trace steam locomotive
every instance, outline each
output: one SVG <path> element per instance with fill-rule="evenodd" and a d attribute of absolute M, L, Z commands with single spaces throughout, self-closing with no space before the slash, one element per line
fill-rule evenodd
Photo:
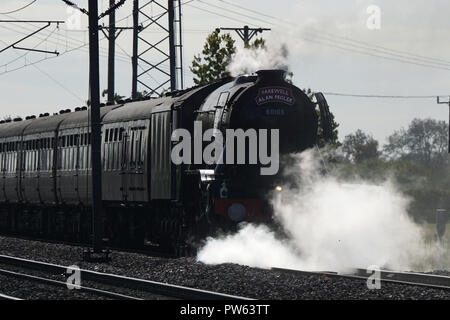
<path fill-rule="evenodd" d="M 276 146 L 280 156 L 314 147 L 317 139 L 319 118 L 316 106 L 302 90 L 285 81 L 285 72 L 281 70 L 262 70 L 255 74 L 223 79 L 213 83 L 167 94 L 163 97 L 128 101 L 115 105 L 106 105 L 101 108 L 102 133 L 102 197 L 104 212 L 104 240 L 114 244 L 148 245 L 181 252 L 214 227 L 232 227 L 242 221 L 267 222 L 271 220 L 271 209 L 266 195 L 280 186 L 280 173 L 261 175 L 262 163 L 239 163 L 197 161 L 195 152 L 182 151 L 181 156 L 193 160 L 178 164 L 173 161 L 174 148 L 182 141 L 173 138 L 176 132 L 195 134 L 196 126 L 201 125 L 202 130 L 214 129 L 210 140 L 218 142 L 217 135 L 231 129 L 252 130 L 259 134 L 261 129 L 278 130 L 279 136 Z M 0 122 L 0 229 L 4 232 L 83 242 L 90 241 L 92 229 L 91 196 L 91 144 L 89 110 L 84 106 L 73 111 L 63 109 L 59 114 L 34 116 Z M 322 130 L 331 135 L 331 126 L 328 107 L 322 94 L 317 94 Z M 217 157 L 233 152 L 225 147 Z M 253 145 L 249 139 L 245 144 L 246 151 Z M 205 146 L 205 141 L 201 141 L 200 153 Z M 194 139 L 188 143 L 196 148 Z"/>

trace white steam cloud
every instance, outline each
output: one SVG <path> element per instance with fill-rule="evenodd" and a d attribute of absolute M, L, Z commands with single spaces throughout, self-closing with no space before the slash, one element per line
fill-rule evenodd
<path fill-rule="evenodd" d="M 399 270 L 423 270 L 449 267 L 441 265 L 432 265 L 442 252 L 436 244 L 425 244 L 422 229 L 409 218 L 407 211 L 409 200 L 396 189 L 389 181 L 377 186 L 364 182 L 350 184 L 342 182 L 331 176 L 323 176 L 319 174 L 318 162 L 312 150 L 296 156 L 296 163 L 289 169 L 288 176 L 293 177 L 301 188 L 285 189 L 272 199 L 275 210 L 275 214 L 286 236 L 281 237 L 265 225 L 244 224 L 237 233 L 214 239 L 210 237 L 198 254 L 198 260 L 208 264 L 233 263 L 265 268 L 280 267 L 307 270 L 324 270 L 343 271 L 353 267 L 366 268 L 372 265 Z"/>
<path fill-rule="evenodd" d="M 288 70 L 288 50 L 286 45 L 277 45 L 273 44 L 266 48 L 241 48 L 237 50 L 228 68 L 228 70 L 232 76 L 236 76 L 244 74 L 251 74 L 259 70 L 276 69 Z"/>

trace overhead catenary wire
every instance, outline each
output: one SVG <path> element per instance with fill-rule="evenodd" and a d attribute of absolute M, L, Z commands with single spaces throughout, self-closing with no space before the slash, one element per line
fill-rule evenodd
<path fill-rule="evenodd" d="M 46 57 L 44 58 L 31 63 L 28 63 L 20 67 L 9 69 L 8 68 L 9 63 L 16 61 L 17 59 L 12 60 L 8 63 L 1 65 L 5 70 L 6 71 L 0 72 L 0 76 L 1 75 L 22 69 L 30 65 L 33 65 L 40 62 L 50 59 L 57 58 L 57 56 L 54 57 Z M 67 53 L 80 50 L 84 52 L 86 52 L 87 47 L 89 43 L 82 43 L 81 45 L 77 45 L 74 47 L 67 47 L 65 51 L 60 54 L 60 56 Z M 116 58 L 119 61 L 129 63 L 130 61 L 124 56 L 120 56 Z M 39 39 L 44 40 L 40 42 L 42 43 L 45 41 L 58 45 L 58 42 L 55 42 L 48 39 L 42 38 Z M 18 32 L 18 31 L 5 26 L 0 25 L 0 28 L 8 29 L 13 31 Z M 107 57 L 107 55 L 105 54 L 99 54 L 103 57 Z M 101 41 L 107 38 L 104 37 L 99 40 Z"/>
<path fill-rule="evenodd" d="M 27 8 L 36 2 L 38 0 L 32 0 L 31 2 L 17 9 L 7 12 L 0 12 L 0 14 L 10 14 L 18 12 L 23 10 Z"/>
<path fill-rule="evenodd" d="M 8 67 L 6 66 L 9 65 L 27 56 L 31 52 L 27 52 L 23 54 L 8 62 L 1 65 L 0 64 L 0 68 L 4 67 Z M 43 43 L 47 41 L 48 39 L 58 28 L 56 27 L 55 29 L 48 34 L 46 38 L 43 39 L 34 46 L 31 48 L 33 49 L 37 48 L 39 46 Z M 4 41 L 2 39 L 2 43 L 4 43 L 5 45 L 9 45 Z"/>
<path fill-rule="evenodd" d="M 338 46 L 332 40 L 324 37 L 318 40 L 304 36 L 303 38 L 307 41 L 317 42 L 337 48 L 345 50 L 353 49 L 353 52 L 371 55 L 380 58 L 407 63 L 411 63 L 414 61 L 404 61 L 404 59 L 413 59 L 409 57 L 397 55 L 392 55 L 392 52 L 397 52 L 402 54 L 406 54 L 421 58 L 431 64 L 417 62 L 419 59 L 415 61 L 417 65 L 427 67 L 450 70 L 450 68 L 440 67 L 447 65 L 450 67 L 450 61 L 418 55 L 397 50 L 389 49 L 381 46 L 373 45 L 368 43 L 347 38 L 348 41 L 354 42 L 361 47 L 354 47 L 342 45 Z M 352 97 L 360 98 L 420 99 L 436 98 L 436 95 L 430 96 L 385 96 L 369 94 L 351 94 L 331 92 L 323 92 L 329 95 Z M 275 19 L 279 22 L 294 25 L 294 23 L 251 9 L 235 4 L 229 1 L 216 0 L 230 5 L 266 18 Z M 190 5 L 194 1 L 214 7 L 221 10 L 227 9 L 206 2 L 201 0 L 188 0 L 181 5 L 189 5 L 197 9 L 227 18 L 235 21 L 246 22 L 229 16 L 225 16 L 220 13 Z M 24 68 L 55 57 L 45 58 L 31 63 L 27 62 L 24 66 L 17 68 L 8 70 L 0 74 L 0 75 Z M 363 45 L 372 46 L 389 51 L 385 52 L 376 51 L 381 55 L 363 51 L 372 47 L 363 47 Z M 264 21 L 256 17 L 252 17 L 232 10 L 226 10 L 231 13 L 255 20 Z M 72 48 L 68 48 L 63 54 L 78 50 L 85 49 L 86 43 L 82 45 Z M 126 51 L 121 48 L 125 55 L 119 55 L 118 60 L 129 62 L 130 55 L 126 53 Z M 38 45 L 44 42 L 55 43 L 48 39 L 53 37 L 53 32 L 52 30 Z M 74 38 L 69 38 L 72 46 L 75 42 L 82 43 L 82 41 Z M 4 67 L 8 64 L 18 60 L 26 55 L 25 54 L 1 66 Z M 59 44 L 59 41 L 63 36 L 58 35 L 55 38 Z M 131 14 L 117 21 L 118 22 L 127 19 Z M 380 54 L 391 54 L 391 56 L 384 56 Z M 269 24 L 276 25 L 270 21 Z M 156 83 L 157 81 L 153 78 Z M 340 36 L 332 35 L 338 37 Z"/>
<path fill-rule="evenodd" d="M 328 92 L 324 92 L 322 93 L 326 95 L 337 96 L 349 97 L 360 98 L 366 98 L 387 99 L 436 99 L 436 97 L 441 96 L 450 96 L 450 95 L 438 95 L 387 95 L 365 94 L 356 94 L 346 93 Z"/>
<path fill-rule="evenodd" d="M 332 37 L 360 44 L 369 46 L 373 48 L 377 48 L 402 54 L 413 56 L 418 58 L 422 58 L 431 61 L 442 62 L 447 65 L 450 65 L 450 60 L 446 60 L 444 59 L 424 56 L 405 51 L 397 50 L 369 43 L 364 41 L 352 39 L 348 37 L 341 36 L 327 32 L 328 31 L 321 30 L 315 29 L 322 34 L 325 34 Z M 227 0 L 216 0 L 241 9 L 261 16 L 275 20 L 275 21 L 287 24 L 291 26 L 295 25 L 295 23 L 281 18 L 266 14 L 256 10 L 247 8 L 234 3 Z"/>
<path fill-rule="evenodd" d="M 293 34 L 293 36 L 300 38 L 306 41 L 337 48 L 343 50 L 384 59 L 410 64 L 430 68 L 445 70 L 450 70 L 450 61 L 428 57 L 391 49 L 344 37 L 321 31 L 317 34 L 310 31 L 306 31 L 301 34 Z M 276 19 L 276 23 L 267 21 L 266 23 L 271 26 L 278 25 L 282 22 L 291 26 L 296 26 L 295 23 L 284 20 L 268 15 L 261 13 L 251 9 L 246 9 L 247 11 L 252 12 L 258 15 L 263 15 L 272 19 Z M 214 5 L 215 7 L 228 13 L 233 13 L 229 9 Z M 216 0 L 233 5 L 241 9 L 245 8 L 245 7 L 234 4 L 228 1 Z M 335 39 L 337 38 L 346 40 L 346 43 L 339 42 Z M 196 0 L 211 7 L 212 5 L 201 0 Z M 223 14 L 211 11 L 212 14 L 221 15 Z M 234 11 L 234 14 L 243 15 Z M 207 10 L 195 7 L 200 10 Z"/>
<path fill-rule="evenodd" d="M 70 89 L 65 86 L 64 85 L 49 74 L 34 64 L 32 64 L 33 67 L 50 79 L 55 83 L 62 88 L 67 92 L 78 100 L 84 102 L 84 99 L 79 96 Z M 1 42 L 5 44 L 6 44 L 6 42 L 0 39 Z M 24 58 L 23 55 L 19 57 L 17 59 Z"/>
<path fill-rule="evenodd" d="M 216 15 L 230 20 L 246 24 L 248 24 L 251 26 L 256 26 L 256 25 L 248 23 L 248 21 L 243 20 L 231 17 L 220 13 L 214 12 L 214 11 L 198 7 L 190 3 L 186 3 L 188 6 L 196 9 L 201 11 Z"/>
<path fill-rule="evenodd" d="M 80 44 L 88 44 L 80 40 L 61 35 L 57 35 L 55 36 L 53 41 L 52 39 L 47 39 L 47 42 L 52 43 L 58 45 L 59 41 L 63 40 L 66 44 L 67 46 L 71 45 L 72 46 L 77 46 Z M 15 29 L 10 26 L 0 25 L 0 28 L 6 29 L 12 31 L 23 34 L 27 34 L 27 33 L 20 30 L 20 29 L 27 31 L 27 32 L 33 30 L 22 26 L 16 26 L 14 27 L 19 28 L 19 30 Z M 102 56 L 107 56 L 107 49 L 103 47 L 101 47 L 102 51 L 100 54 Z M 38 35 L 35 35 L 35 38 L 43 40 L 42 39 L 47 35 L 43 34 L 42 36 Z M 124 56 L 119 56 L 119 58 L 124 58 Z M 106 38 L 103 38 L 99 40 L 102 40 Z"/>
<path fill-rule="evenodd" d="M 381 46 L 375 45 L 365 42 L 339 36 L 330 33 L 322 32 L 318 39 L 315 33 L 314 38 L 305 36 L 300 36 L 303 40 L 322 44 L 345 50 L 389 60 L 431 68 L 446 70 L 450 70 L 450 61 L 442 59 L 429 57 L 412 53 L 388 48 Z M 200 0 L 192 0 L 224 11 L 255 20 L 265 22 L 270 25 L 279 25 L 280 22 L 294 26 L 295 23 L 286 21 L 273 16 L 269 15 L 223 0 L 217 0 L 217 1 L 229 4 L 254 14 L 268 18 L 277 20 L 277 24 L 272 22 L 247 15 Z M 358 94 L 351 94 L 331 92 L 324 92 L 324 94 L 338 96 L 358 98 L 393 99 L 435 99 L 440 95 L 417 96 L 395 95 Z M 342 42 L 337 43 L 333 38 L 338 38 L 348 41 L 342 45 Z M 216 15 L 222 15 L 221 13 L 215 12 L 210 12 Z M 202 10 L 201 8 L 194 7 L 197 9 Z M 202 9 L 207 12 L 210 10 Z M 371 52 L 366 51 L 371 49 Z M 312 36 L 311 32 L 308 33 Z"/>
<path fill-rule="evenodd" d="M 84 43 L 83 41 L 72 37 L 66 36 L 57 35 L 56 39 L 58 40 L 58 41 L 62 39 L 68 43 L 68 44 L 75 45 L 79 45 L 80 43 Z M 27 31 L 33 31 L 33 29 L 28 28 L 24 25 L 28 25 L 34 27 L 38 27 L 34 24 L 28 22 L 23 25 L 15 25 L 15 27 L 21 28 Z M 101 47 L 100 48 L 103 52 L 104 55 L 108 52 L 107 48 Z M 17 18 L 4 14 L 4 15 L 13 20 L 18 20 Z M 41 36 L 37 35 L 35 37 L 39 38 Z M 85 30 L 84 32 L 86 33 L 89 31 Z M 49 32 L 44 30 L 43 33 L 47 32 Z M 49 40 L 50 43 L 52 43 L 52 40 Z M 64 29 L 67 31 L 72 31 L 70 30 Z M 14 31 L 17 32 L 19 31 Z"/>

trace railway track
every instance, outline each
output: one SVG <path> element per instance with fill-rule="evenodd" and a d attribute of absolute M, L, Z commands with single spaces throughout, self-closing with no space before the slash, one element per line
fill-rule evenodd
<path fill-rule="evenodd" d="M 93 271 L 80 269 L 79 274 L 81 281 L 79 289 L 93 295 L 101 296 L 112 299 L 142 300 L 145 299 L 180 299 L 223 300 L 251 300 L 248 298 L 225 294 L 164 283 L 123 276 Z M 64 266 L 25 259 L 10 256 L 0 255 L 0 264 L 2 268 L 8 267 L 8 270 L 0 269 L 0 275 L 8 277 L 12 277 L 26 281 L 37 282 L 48 286 L 67 287 L 67 282 L 51 279 L 48 275 L 60 277 L 66 274 L 68 268 Z M 140 295 L 118 293 L 117 289 L 123 290 L 123 289 L 138 293 Z M 86 283 L 90 284 L 87 286 L 83 285 Z M 40 275 L 35 275 L 37 271 Z M 99 284 L 101 288 L 97 288 Z"/>
<path fill-rule="evenodd" d="M 103 247 L 111 252 L 113 251 L 131 253 L 136 253 L 151 256 L 167 258 L 173 258 L 177 257 L 173 254 L 167 253 L 160 250 L 155 249 L 155 247 L 142 245 L 138 247 L 128 246 L 119 246 L 109 245 L 107 242 L 103 243 Z M 79 242 L 67 240 L 58 239 L 42 238 L 32 236 L 4 233 L 0 232 L 0 236 L 22 240 L 30 241 L 34 241 L 44 243 L 65 245 L 74 247 L 85 248 L 92 246 L 92 242 Z"/>
<path fill-rule="evenodd" d="M 18 301 L 22 300 L 22 299 L 8 295 L 2 294 L 0 294 L 0 300 L 5 300 Z"/>
<path fill-rule="evenodd" d="M 448 276 L 435 275 L 422 273 L 405 272 L 385 270 L 380 270 L 380 281 L 386 283 L 392 283 L 408 285 L 421 286 L 430 288 L 450 290 L 450 277 Z M 349 272 L 343 273 L 324 271 L 316 272 L 318 271 L 306 271 L 290 269 L 278 268 L 275 267 L 270 270 L 301 275 L 316 275 L 329 277 L 346 278 L 366 281 L 374 272 L 368 272 L 366 269 L 354 268 Z"/>

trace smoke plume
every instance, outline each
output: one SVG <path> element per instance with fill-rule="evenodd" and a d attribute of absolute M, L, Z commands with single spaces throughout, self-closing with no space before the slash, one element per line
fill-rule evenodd
<path fill-rule="evenodd" d="M 244 74 L 251 74 L 259 70 L 270 69 L 280 69 L 288 71 L 288 51 L 287 46 L 283 44 L 279 45 L 273 44 L 267 48 L 263 47 L 257 48 L 242 48 L 238 49 L 231 62 L 228 69 L 232 76 L 236 76 Z"/>
<path fill-rule="evenodd" d="M 307 151 L 295 156 L 295 163 L 284 172 L 300 187 L 284 187 L 282 192 L 272 195 L 272 203 L 275 209 L 275 216 L 283 231 L 282 237 L 264 225 L 242 224 L 238 232 L 217 238 L 209 238 L 198 254 L 198 260 L 208 264 L 233 263 L 265 268 L 280 267 L 307 270 L 321 270 L 344 271 L 351 267 L 367 268 L 372 265 L 399 270 L 422 270 L 448 267 L 448 260 L 446 266 L 436 265 L 440 252 L 436 244 L 425 244 L 423 233 L 420 227 L 410 219 L 407 212 L 410 200 L 398 191 L 394 184 L 387 180 L 383 184 L 376 185 L 363 181 L 347 183 L 330 175 L 322 176 L 314 151 Z"/>

